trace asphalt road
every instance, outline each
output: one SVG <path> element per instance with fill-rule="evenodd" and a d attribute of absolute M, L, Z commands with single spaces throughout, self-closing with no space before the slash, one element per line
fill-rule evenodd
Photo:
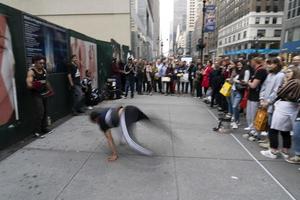
<path fill-rule="evenodd" d="M 164 124 L 166 128 L 152 126 L 142 123 L 138 123 L 136 129 L 138 140 L 143 144 L 155 152 L 155 156 L 149 157 L 138 155 L 129 149 L 126 145 L 121 145 L 116 138 L 120 155 L 119 160 L 110 164 L 106 159 L 109 153 L 104 136 L 96 125 L 91 124 L 86 115 L 74 117 L 57 127 L 53 133 L 48 135 L 43 139 L 37 139 L 0 162 L 0 199 L 7 200 L 125 200 L 228 200 L 281 200 L 300 199 L 300 175 L 299 166 L 289 164 L 280 159 L 274 160 L 266 159 L 259 154 L 260 149 L 256 143 L 248 141 L 241 137 L 243 130 L 238 130 L 233 133 L 221 134 L 213 132 L 212 128 L 216 125 L 216 111 L 210 111 L 200 100 L 189 97 L 163 96 L 138 96 L 134 99 L 130 99 L 107 102 L 100 104 L 101 108 L 113 105 L 136 105 L 158 123 Z M 116 136 L 118 130 L 114 130 Z"/>

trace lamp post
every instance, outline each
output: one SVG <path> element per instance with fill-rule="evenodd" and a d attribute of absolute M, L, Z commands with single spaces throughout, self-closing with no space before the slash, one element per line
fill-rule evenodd
<path fill-rule="evenodd" d="M 205 15 L 206 7 L 205 9 L 206 0 L 203 0 L 203 4 L 202 15 L 202 25 L 201 36 L 202 48 L 200 49 L 201 53 L 201 58 L 200 58 L 202 62 L 203 64 L 204 62 L 204 55 L 203 51 L 205 46 L 204 45 L 204 33 L 205 19 Z"/>

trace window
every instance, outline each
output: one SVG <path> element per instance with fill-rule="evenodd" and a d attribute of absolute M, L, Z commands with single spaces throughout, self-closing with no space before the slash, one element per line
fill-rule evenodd
<path fill-rule="evenodd" d="M 278 6 L 273 6 L 273 10 L 274 12 L 278 12 Z"/>
<path fill-rule="evenodd" d="M 274 30 L 274 37 L 281 37 L 281 30 L 277 29 L 279 30 Z"/>
<path fill-rule="evenodd" d="M 219 41 L 219 46 L 223 45 L 222 44 L 222 40 Z"/>
<path fill-rule="evenodd" d="M 228 42 L 229 43 L 231 43 L 231 37 L 229 37 Z"/>
<path fill-rule="evenodd" d="M 260 6 L 256 6 L 256 12 L 261 12 L 261 7 Z"/>
<path fill-rule="evenodd" d="M 259 37 L 265 37 L 266 31 L 265 29 L 258 29 L 257 32 L 257 37 L 261 38 Z"/>
<path fill-rule="evenodd" d="M 236 38 L 234 34 L 233 39 L 233 41 L 234 43 Z"/>
<path fill-rule="evenodd" d="M 275 17 L 273 17 L 272 24 L 277 24 L 277 18 Z"/>
<path fill-rule="evenodd" d="M 238 40 L 240 40 L 240 38 L 241 34 L 239 32 L 238 34 Z"/>
<path fill-rule="evenodd" d="M 247 36 L 247 31 L 244 31 L 243 34 L 243 38 L 246 38 Z"/>
<path fill-rule="evenodd" d="M 266 6 L 266 12 L 270 12 L 270 6 Z"/>
<path fill-rule="evenodd" d="M 225 38 L 225 44 L 227 44 L 227 38 Z"/>
<path fill-rule="evenodd" d="M 270 20 L 270 17 L 266 17 L 265 20 L 265 24 L 269 24 Z M 273 17 L 273 19 L 274 19 L 274 18 Z"/>
<path fill-rule="evenodd" d="M 261 18 L 257 17 L 255 19 L 255 24 L 259 24 L 260 23 L 260 19 Z"/>

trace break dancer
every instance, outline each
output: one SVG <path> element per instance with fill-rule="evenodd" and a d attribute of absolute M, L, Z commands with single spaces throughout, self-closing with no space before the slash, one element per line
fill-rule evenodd
<path fill-rule="evenodd" d="M 132 125 L 139 121 L 146 120 L 150 121 L 149 117 L 143 113 L 140 109 L 134 106 L 127 106 L 123 107 L 121 106 L 114 108 L 104 108 L 97 111 L 93 111 L 90 115 L 90 119 L 93 123 L 97 123 L 107 139 L 108 145 L 112 152 L 112 155 L 108 157 L 108 161 L 114 161 L 118 159 L 118 155 L 116 147 L 111 132 L 111 128 L 119 127 L 120 125 L 121 131 L 121 135 L 122 139 L 126 141 L 130 148 L 144 155 L 149 155 L 147 156 L 153 155 L 153 152 L 143 147 L 137 143 L 132 131 Z"/>

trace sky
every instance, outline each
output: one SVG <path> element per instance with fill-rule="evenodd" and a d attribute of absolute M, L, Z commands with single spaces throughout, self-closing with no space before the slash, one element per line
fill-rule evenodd
<path fill-rule="evenodd" d="M 168 38 L 169 40 L 170 26 L 170 22 L 172 21 L 173 15 L 173 0 L 160 0 L 160 24 L 161 36 L 164 46 L 163 51 L 165 55 L 168 53 L 169 47 L 169 43 Z"/>

